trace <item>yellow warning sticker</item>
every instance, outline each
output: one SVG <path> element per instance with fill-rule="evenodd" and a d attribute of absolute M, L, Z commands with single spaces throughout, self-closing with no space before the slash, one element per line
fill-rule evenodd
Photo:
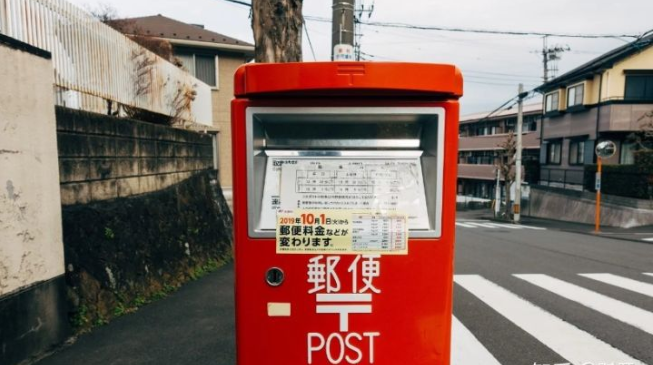
<path fill-rule="evenodd" d="M 280 254 L 397 254 L 408 254 L 408 219 L 406 213 L 393 211 L 324 210 L 279 210 L 277 216 L 276 239 L 276 252 Z"/>

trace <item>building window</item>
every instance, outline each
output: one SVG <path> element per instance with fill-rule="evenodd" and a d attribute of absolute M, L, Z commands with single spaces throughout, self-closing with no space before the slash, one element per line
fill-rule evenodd
<path fill-rule="evenodd" d="M 550 141 L 547 146 L 547 164 L 560 164 L 561 162 L 561 142 L 562 141 L 559 140 L 555 141 Z"/>
<path fill-rule="evenodd" d="M 570 140 L 569 161 L 569 165 L 581 165 L 585 163 L 585 140 L 578 141 L 580 140 Z"/>
<path fill-rule="evenodd" d="M 530 132 L 537 131 L 537 123 L 538 117 L 534 116 L 529 116 L 524 118 L 523 127 L 523 132 Z"/>
<path fill-rule="evenodd" d="M 635 163 L 634 154 L 638 149 L 637 143 L 630 143 L 624 142 L 621 144 L 620 159 L 620 164 L 627 165 L 631 165 Z"/>
<path fill-rule="evenodd" d="M 556 92 L 549 94 L 545 96 L 545 113 L 556 111 L 559 109 L 559 92 L 556 91 Z"/>
<path fill-rule="evenodd" d="M 584 85 L 581 84 L 568 88 L 567 93 L 567 107 L 571 107 L 584 104 L 583 103 Z"/>
<path fill-rule="evenodd" d="M 181 53 L 175 55 L 181 62 L 184 68 L 192 75 L 212 87 L 216 87 L 218 82 L 217 78 L 216 65 L 217 57 L 214 55 L 206 55 L 190 53 Z"/>
<path fill-rule="evenodd" d="M 649 74 L 645 75 L 626 75 L 625 94 L 625 100 L 653 100 L 653 75 Z"/>

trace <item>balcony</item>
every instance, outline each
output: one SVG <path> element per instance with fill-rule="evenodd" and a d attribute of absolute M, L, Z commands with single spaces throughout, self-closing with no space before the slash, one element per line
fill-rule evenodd
<path fill-rule="evenodd" d="M 497 134 L 497 135 L 462 137 L 459 138 L 459 151 L 465 151 L 496 150 L 500 149 L 499 145 L 507 139 L 508 134 Z M 524 149 L 538 149 L 540 146 L 539 136 L 538 132 L 527 132 L 522 135 L 522 143 Z"/>

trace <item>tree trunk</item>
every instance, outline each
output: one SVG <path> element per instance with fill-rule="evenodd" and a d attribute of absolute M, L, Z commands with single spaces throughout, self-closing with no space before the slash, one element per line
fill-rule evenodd
<path fill-rule="evenodd" d="M 510 180 L 506 177 L 504 182 L 505 198 L 505 214 L 507 219 L 511 219 L 511 212 L 510 185 Z"/>
<path fill-rule="evenodd" d="M 259 63 L 282 62 L 302 62 L 302 49 L 301 45 L 303 20 L 302 11 L 303 0 L 252 0 L 252 26 L 255 43 L 255 61 Z"/>

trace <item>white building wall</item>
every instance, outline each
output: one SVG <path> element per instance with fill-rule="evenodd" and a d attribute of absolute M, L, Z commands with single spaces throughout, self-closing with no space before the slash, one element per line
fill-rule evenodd
<path fill-rule="evenodd" d="M 53 278 L 64 273 L 64 260 L 62 236 L 55 112 L 53 94 L 53 67 L 50 60 L 22 51 L 10 48 L 0 43 L 0 236 L 0 297 L 35 283 Z"/>

